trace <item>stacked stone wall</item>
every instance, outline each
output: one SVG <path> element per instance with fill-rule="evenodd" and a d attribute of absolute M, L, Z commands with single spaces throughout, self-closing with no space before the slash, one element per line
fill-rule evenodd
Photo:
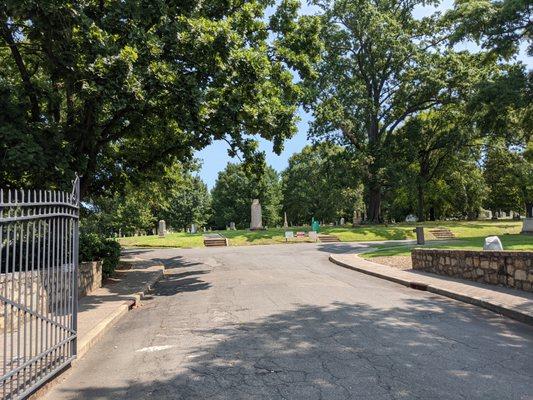
<path fill-rule="evenodd" d="M 412 261 L 413 269 L 490 284 L 501 285 L 526 291 L 533 292 L 533 252 L 529 251 L 481 251 L 426 249 L 413 249 L 412 254 Z"/>

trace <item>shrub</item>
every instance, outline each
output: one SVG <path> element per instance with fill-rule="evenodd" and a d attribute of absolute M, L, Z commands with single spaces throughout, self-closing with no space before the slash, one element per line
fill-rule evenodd
<path fill-rule="evenodd" d="M 103 260 L 102 271 L 104 277 L 111 276 L 118 264 L 120 257 L 120 247 L 119 243 L 111 239 L 105 238 L 95 233 L 85 233 L 81 232 L 79 240 L 79 257 L 81 262 Z"/>

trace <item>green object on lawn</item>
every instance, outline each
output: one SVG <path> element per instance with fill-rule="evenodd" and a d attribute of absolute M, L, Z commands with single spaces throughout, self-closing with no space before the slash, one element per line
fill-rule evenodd
<path fill-rule="evenodd" d="M 318 233 L 320 228 L 320 225 L 318 221 L 313 217 L 312 220 L 312 225 L 311 223 L 312 230 Z"/>

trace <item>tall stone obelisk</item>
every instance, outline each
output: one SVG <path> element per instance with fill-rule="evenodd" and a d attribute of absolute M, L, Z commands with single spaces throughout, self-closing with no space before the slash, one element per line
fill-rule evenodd
<path fill-rule="evenodd" d="M 253 199 L 251 207 L 251 218 L 250 229 L 253 230 L 261 230 L 263 229 L 262 220 L 262 210 L 261 205 L 259 201 L 259 199 Z"/>

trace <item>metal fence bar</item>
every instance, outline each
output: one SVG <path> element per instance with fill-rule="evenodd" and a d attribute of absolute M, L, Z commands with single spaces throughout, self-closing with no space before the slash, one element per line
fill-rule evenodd
<path fill-rule="evenodd" d="M 79 180 L 75 180 L 72 193 L 49 191 L 0 189 L 0 312 L 4 312 L 0 319 L 0 349 L 2 353 L 0 383 L 0 398 L 12 400 L 23 398 L 31 393 L 74 359 L 77 353 L 77 292 L 79 193 Z"/>

